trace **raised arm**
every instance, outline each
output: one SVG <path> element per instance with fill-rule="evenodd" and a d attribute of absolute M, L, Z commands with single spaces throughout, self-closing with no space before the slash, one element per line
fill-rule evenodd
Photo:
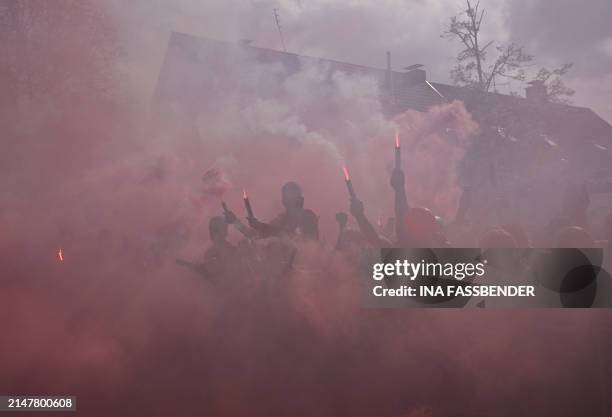
<path fill-rule="evenodd" d="M 276 220 L 270 223 L 265 223 L 260 221 L 253 217 L 248 217 L 247 220 L 250 227 L 255 232 L 257 237 L 262 238 L 266 238 L 270 237 L 275 236 L 281 233 L 282 229 Z"/>
<path fill-rule="evenodd" d="M 356 198 L 352 198 L 350 205 L 350 211 L 353 216 L 356 220 L 359 226 L 360 231 L 371 245 L 377 247 L 381 246 L 381 240 L 378 235 L 375 229 L 369 221 L 365 215 L 364 210 L 364 206 L 362 202 Z"/>
<path fill-rule="evenodd" d="M 224 216 L 226 223 L 232 225 L 243 235 L 248 239 L 252 239 L 256 237 L 256 232 L 248 227 L 240 221 L 237 217 L 233 212 L 229 210 L 224 210 Z"/>
<path fill-rule="evenodd" d="M 404 239 L 406 232 L 404 228 L 405 218 L 408 208 L 407 196 L 405 189 L 405 179 L 404 172 L 400 169 L 393 169 L 390 181 L 391 186 L 394 190 L 395 210 L 395 216 L 396 238 L 400 243 L 406 239 Z"/>

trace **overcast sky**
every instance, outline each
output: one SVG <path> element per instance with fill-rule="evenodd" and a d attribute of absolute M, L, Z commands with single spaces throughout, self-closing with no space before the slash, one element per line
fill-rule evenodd
<path fill-rule="evenodd" d="M 120 25 L 128 54 L 123 68 L 141 94 L 151 94 L 159 69 L 170 30 L 235 42 L 241 38 L 252 39 L 254 45 L 282 49 L 272 10 L 278 8 L 287 51 L 380 67 L 385 67 L 385 51 L 391 51 L 394 69 L 416 63 L 425 64 L 429 80 L 447 82 L 459 44 L 439 37 L 449 17 L 461 10 L 465 0 L 154 0 L 134 0 L 130 2 L 107 0 L 111 12 Z M 609 103 L 612 94 L 612 0 L 480 0 L 486 10 L 483 37 L 503 43 L 512 40 L 525 46 L 526 50 L 536 56 L 536 68 L 557 66 L 566 62 L 574 62 L 574 67 L 566 79 L 568 85 L 577 91 L 572 103 L 592 108 L 609 121 L 612 121 L 612 107 Z"/>

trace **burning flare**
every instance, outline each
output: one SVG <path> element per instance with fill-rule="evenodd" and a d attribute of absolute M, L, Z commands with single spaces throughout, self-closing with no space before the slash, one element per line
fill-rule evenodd
<path fill-rule="evenodd" d="M 345 183 L 351 199 L 355 199 L 357 198 L 350 178 L 348 170 L 346 166 L 343 166 L 343 170 L 345 178 Z"/>
<path fill-rule="evenodd" d="M 60 262 L 63 262 L 64 260 L 64 252 L 62 248 L 59 248 L 57 252 L 57 257 Z"/>
<path fill-rule="evenodd" d="M 247 213 L 247 217 L 250 218 L 254 218 L 254 217 L 251 205 L 247 194 L 245 189 L 243 189 L 243 200 Z"/>
<path fill-rule="evenodd" d="M 395 140 L 395 169 L 401 169 L 401 153 L 400 144 L 399 129 L 396 129 Z"/>
<path fill-rule="evenodd" d="M 348 170 L 346 166 L 343 166 L 343 170 L 345 178 L 346 181 L 350 181 L 350 178 Z"/>

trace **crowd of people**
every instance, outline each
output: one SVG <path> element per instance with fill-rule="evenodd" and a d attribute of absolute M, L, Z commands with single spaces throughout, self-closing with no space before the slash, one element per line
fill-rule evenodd
<path fill-rule="evenodd" d="M 559 212 L 539 230 L 528 232 L 520 223 L 513 223 L 485 226 L 479 220 L 471 187 L 464 187 L 454 219 L 446 222 L 427 208 L 410 206 L 403 170 L 397 167 L 391 171 L 390 185 L 394 195 L 394 216 L 374 224 L 367 217 L 364 203 L 353 193 L 349 193 L 350 214 L 358 227 L 349 227 L 349 215 L 343 211 L 336 214 L 338 232 L 333 251 L 357 257 L 363 248 L 440 248 L 463 247 L 498 248 L 581 248 L 608 247 L 612 242 L 612 213 L 604 221 L 605 229 L 601 234 L 608 238 L 599 241 L 593 237 L 589 225 L 588 213 L 590 198 L 588 187 L 584 185 L 567 187 Z M 297 182 L 288 182 L 282 187 L 280 199 L 285 210 L 270 222 L 264 222 L 250 214 L 244 224 L 224 203 L 222 215 L 212 217 L 209 222 L 211 246 L 206 250 L 203 262 L 193 263 L 177 260 L 182 264 L 203 275 L 211 281 L 222 281 L 224 277 L 247 273 L 260 272 L 267 276 L 283 276 L 293 269 L 300 242 L 318 244 L 320 235 L 317 215 L 313 210 L 306 208 L 303 190 Z M 236 245 L 228 242 L 229 227 L 235 228 L 243 237 Z"/>

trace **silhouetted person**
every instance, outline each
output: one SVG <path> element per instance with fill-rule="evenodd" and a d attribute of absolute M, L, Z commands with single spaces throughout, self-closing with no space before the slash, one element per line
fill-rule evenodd
<path fill-rule="evenodd" d="M 251 229 L 240 221 L 238 217 L 234 213 L 234 212 L 230 210 L 226 210 L 224 213 L 224 217 L 225 221 L 228 225 L 230 224 L 234 226 L 240 233 L 248 239 L 252 239 L 257 236 L 255 232 Z"/>
<path fill-rule="evenodd" d="M 380 247 L 389 246 L 389 242 L 380 237 L 373 225 L 370 222 L 365 215 L 365 211 L 363 203 L 358 198 L 351 198 L 350 203 L 350 211 L 352 216 L 354 217 L 358 224 L 360 233 L 369 245 L 375 247 Z"/>
<path fill-rule="evenodd" d="M 416 207 L 412 208 L 408 207 L 407 197 L 405 189 L 405 177 L 402 170 L 396 168 L 392 172 L 390 183 L 394 190 L 395 200 L 395 218 L 397 245 L 402 247 L 413 248 L 442 247 L 446 247 L 450 246 L 441 228 L 439 223 L 429 209 Z"/>
<path fill-rule="evenodd" d="M 177 260 L 177 263 L 187 267 L 200 274 L 212 282 L 219 283 L 226 279 L 233 278 L 235 274 L 239 272 L 240 266 L 240 257 L 237 249 L 234 245 L 227 241 L 228 231 L 228 226 L 224 218 L 220 216 L 215 216 L 209 220 L 209 233 L 211 241 L 211 246 L 204 252 L 204 259 L 202 263 L 195 263 Z"/>
<path fill-rule="evenodd" d="M 362 224 L 359 229 L 363 226 L 364 230 L 369 230 L 369 237 L 365 235 L 362 230 L 356 230 L 347 227 L 348 217 L 346 213 L 342 212 L 336 214 L 336 220 L 339 226 L 339 232 L 336 245 L 336 249 L 340 250 L 359 249 L 375 246 L 375 247 L 392 246 L 391 242 L 379 236 L 365 216 L 363 212 L 363 204 L 358 200 L 352 201 L 351 208 L 353 216 L 359 217 Z"/>
<path fill-rule="evenodd" d="M 401 245 L 408 242 L 408 236 L 404 226 L 404 222 L 408 208 L 407 198 L 405 188 L 405 177 L 403 171 L 400 169 L 395 168 L 392 172 L 390 183 L 394 191 L 394 203 L 396 234 L 397 243 Z"/>
<path fill-rule="evenodd" d="M 358 259 L 361 253 L 364 248 L 372 247 L 371 243 L 367 240 L 361 231 L 350 228 L 347 227 L 348 217 L 346 213 L 342 212 L 336 214 L 336 219 L 339 226 L 339 232 L 336 244 L 336 250 L 356 259 Z M 387 246 L 393 246 L 390 244 L 386 245 Z"/>
<path fill-rule="evenodd" d="M 248 218 L 249 225 L 257 232 L 259 237 L 264 238 L 283 235 L 292 237 L 298 235 L 308 239 L 318 240 L 319 236 L 318 225 L 318 218 L 315 213 L 311 210 L 304 208 L 304 199 L 301 187 L 296 182 L 288 182 L 282 187 L 281 194 L 281 199 L 282 203 L 285 208 L 285 212 L 281 214 L 269 223 L 265 223 L 261 222 L 255 218 Z"/>
<path fill-rule="evenodd" d="M 260 269 L 265 281 L 269 283 L 273 289 L 277 285 L 282 285 L 285 281 L 293 267 L 297 252 L 296 248 L 289 239 L 273 237 L 265 240 L 261 247 L 261 258 Z"/>
<path fill-rule="evenodd" d="M 304 210 L 301 216 L 301 220 L 298 227 L 298 235 L 302 238 L 308 240 L 319 240 L 318 217 L 313 211 L 309 210 Z"/>
<path fill-rule="evenodd" d="M 209 222 L 209 234 L 212 244 L 210 248 L 205 252 L 213 255 L 220 251 L 235 251 L 236 249 L 232 244 L 227 241 L 228 231 L 228 226 L 226 222 L 224 217 L 216 216 L 211 218 Z"/>
<path fill-rule="evenodd" d="M 431 247 L 448 246 L 445 238 L 441 240 L 439 226 L 434 216 L 428 208 L 409 208 L 405 186 L 405 176 L 402 170 L 395 168 L 392 172 L 390 183 L 394 191 L 395 218 L 397 245 L 403 247 Z M 443 240 L 445 244 L 441 244 Z"/>

